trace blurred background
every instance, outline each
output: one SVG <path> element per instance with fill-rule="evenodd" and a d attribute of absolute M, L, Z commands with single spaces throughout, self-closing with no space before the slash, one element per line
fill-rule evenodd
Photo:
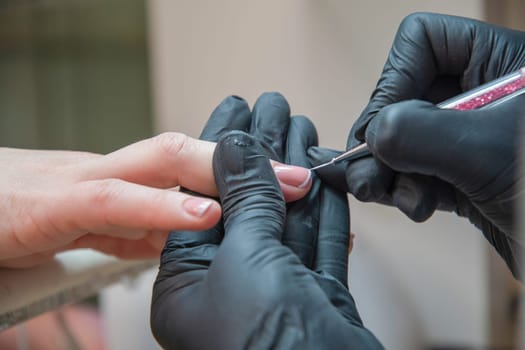
<path fill-rule="evenodd" d="M 348 130 L 367 102 L 381 71 L 398 25 L 405 16 L 416 11 L 429 11 L 476 18 L 519 29 L 525 30 L 525 3 L 518 0 L 408 1 L 370 0 L 366 2 L 338 0 L 268 0 L 263 2 L 196 0 L 0 0 L 0 146 L 29 148 L 72 149 L 106 153 L 127 144 L 164 131 L 178 131 L 197 137 L 214 107 L 226 96 L 236 94 L 252 103 L 263 91 L 279 91 L 289 100 L 293 114 L 306 114 L 317 126 L 322 146 L 344 149 Z M 350 258 L 350 289 L 356 300 L 364 321 L 388 349 L 516 348 L 517 297 L 519 288 L 481 234 L 467 222 L 448 213 L 438 213 L 423 224 L 413 224 L 397 210 L 351 200 L 352 231 L 356 234 L 354 250 Z M 158 349 L 149 330 L 149 302 L 155 271 L 151 270 L 128 282 L 109 287 L 88 304 L 95 305 L 102 339 L 100 347 L 110 349 Z"/>

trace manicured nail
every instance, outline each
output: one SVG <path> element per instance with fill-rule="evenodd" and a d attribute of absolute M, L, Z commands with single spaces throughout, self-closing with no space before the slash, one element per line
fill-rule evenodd
<path fill-rule="evenodd" d="M 311 177 L 311 173 L 308 169 L 296 166 L 278 165 L 273 168 L 279 181 L 285 184 L 299 188 L 303 188 L 307 187 L 310 181 Z"/>
<path fill-rule="evenodd" d="M 187 213 L 191 214 L 190 215 L 198 217 L 202 217 L 207 211 L 212 204 L 213 203 L 211 200 L 202 198 L 188 198 L 183 202 L 183 206 Z"/>

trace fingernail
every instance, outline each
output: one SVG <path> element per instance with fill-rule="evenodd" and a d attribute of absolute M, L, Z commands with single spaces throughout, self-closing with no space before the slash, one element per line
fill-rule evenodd
<path fill-rule="evenodd" d="M 311 173 L 308 169 L 300 167 L 294 166 L 278 165 L 273 168 L 279 181 L 285 184 L 299 188 L 303 188 L 307 187 L 310 181 L 311 177 Z"/>
<path fill-rule="evenodd" d="M 188 198 L 183 202 L 183 206 L 187 213 L 191 214 L 190 215 L 198 217 L 202 217 L 207 211 L 209 209 L 213 202 L 212 201 L 208 199 L 198 198 Z"/>

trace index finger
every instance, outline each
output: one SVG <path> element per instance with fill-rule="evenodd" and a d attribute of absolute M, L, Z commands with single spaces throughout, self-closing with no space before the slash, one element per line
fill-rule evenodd
<path fill-rule="evenodd" d="M 76 175 L 80 181 L 106 179 L 119 179 L 129 182 L 157 188 L 168 188 L 181 185 L 203 194 L 216 195 L 217 191 L 213 179 L 213 171 L 211 165 L 215 143 L 198 140 L 180 133 L 167 132 L 149 139 L 143 140 L 127 146 L 104 156 L 95 158 L 69 167 Z"/>

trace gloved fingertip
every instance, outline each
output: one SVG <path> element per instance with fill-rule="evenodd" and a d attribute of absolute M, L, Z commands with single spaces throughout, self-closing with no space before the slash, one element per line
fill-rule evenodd
<path fill-rule="evenodd" d="M 227 112 L 240 109 L 248 109 L 249 111 L 249 106 L 246 100 L 239 96 L 234 95 L 230 95 L 221 101 L 221 102 L 216 108 L 214 112 L 216 113 L 219 112 Z"/>
<path fill-rule="evenodd" d="M 415 222 L 421 222 L 425 221 L 431 217 L 437 208 L 438 202 L 432 187 L 426 186 L 426 182 L 420 182 L 421 177 L 409 176 L 399 176 L 396 180 L 394 187 L 395 189 L 392 194 L 392 204 L 395 206 L 408 217 Z"/>
<path fill-rule="evenodd" d="M 245 133 L 240 131 L 231 131 L 222 136 L 217 144 L 213 158 L 213 164 L 215 180 L 221 201 L 230 193 L 238 193 L 244 191 L 248 191 L 264 187 L 275 196 L 282 198 L 282 194 L 279 188 L 278 182 L 269 160 L 265 154 L 260 142 L 251 135 Z"/>
<path fill-rule="evenodd" d="M 359 200 L 365 202 L 378 201 L 389 191 L 394 176 L 392 170 L 373 158 L 367 157 L 353 162 L 346 168 L 345 177 L 348 188 L 348 192 L 354 195 Z"/>
<path fill-rule="evenodd" d="M 260 108 L 260 106 L 265 104 L 269 104 L 284 111 L 288 116 L 290 113 L 290 105 L 282 94 L 278 92 L 265 92 L 258 98 L 256 102 L 254 107 L 254 111 Z"/>
<path fill-rule="evenodd" d="M 248 130 L 251 120 L 251 112 L 248 103 L 240 97 L 236 96 L 228 96 L 214 109 L 199 138 L 202 140 L 217 142 L 220 136 L 229 130 Z"/>
<path fill-rule="evenodd" d="M 355 175 L 348 176 L 347 174 L 347 178 L 346 182 L 348 186 L 348 192 L 352 194 L 357 200 L 364 202 L 374 201 L 374 199 L 379 199 L 374 196 L 373 197 L 371 187 L 369 183 L 366 179 L 353 179 Z"/>
<path fill-rule="evenodd" d="M 240 96 L 236 95 L 231 95 L 224 98 L 225 99 L 221 102 L 226 103 L 247 103 L 245 99 Z"/>
<path fill-rule="evenodd" d="M 398 196 L 393 196 L 393 205 L 394 205 L 409 218 L 413 221 L 418 223 L 426 221 L 435 212 L 423 204 L 425 203 L 420 203 L 416 202 L 411 199 L 411 194 L 405 194 Z"/>
<path fill-rule="evenodd" d="M 242 160 L 246 155 L 260 153 L 262 158 L 263 153 L 260 146 L 252 136 L 240 131 L 232 131 L 223 135 L 219 140 L 215 149 L 213 160 L 214 168 L 227 169 L 230 174 L 238 174 L 244 172 L 245 168 L 245 164 Z"/>

